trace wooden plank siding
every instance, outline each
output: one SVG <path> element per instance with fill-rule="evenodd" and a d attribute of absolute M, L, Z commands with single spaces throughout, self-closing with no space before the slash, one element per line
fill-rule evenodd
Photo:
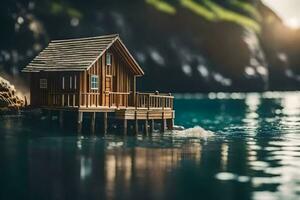
<path fill-rule="evenodd" d="M 133 106 L 133 101 L 134 85 L 134 75 L 129 69 L 127 65 L 116 51 L 111 48 L 103 55 L 93 64 L 91 68 L 86 71 L 80 73 L 80 106 L 83 107 L 116 106 Z M 91 90 L 91 75 L 97 75 L 99 80 L 99 86 L 98 90 Z M 112 61 L 111 65 L 106 65 L 106 53 L 110 53 L 112 57 Z"/>
<path fill-rule="evenodd" d="M 31 105 L 38 106 L 62 106 L 75 107 L 79 105 L 79 101 L 78 97 L 79 91 L 79 72 L 66 72 L 62 73 L 54 72 L 41 72 L 39 73 L 32 73 L 31 78 L 30 89 Z M 40 88 L 40 79 L 47 79 L 47 88 Z M 62 81 L 64 76 L 64 90 Z"/>

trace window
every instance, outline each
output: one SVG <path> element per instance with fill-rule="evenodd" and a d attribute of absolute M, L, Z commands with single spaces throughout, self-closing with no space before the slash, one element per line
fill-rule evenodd
<path fill-rule="evenodd" d="M 112 58 L 111 60 L 112 56 L 110 53 L 106 53 L 106 65 L 111 65 L 112 63 Z"/>
<path fill-rule="evenodd" d="M 70 89 L 72 89 L 72 77 L 71 75 L 69 80 L 70 84 Z"/>
<path fill-rule="evenodd" d="M 47 89 L 47 79 L 40 79 L 40 88 L 43 89 Z"/>
<path fill-rule="evenodd" d="M 94 90 L 98 90 L 99 83 L 99 79 L 97 75 L 92 75 L 91 78 L 91 89 Z"/>
<path fill-rule="evenodd" d="M 62 89 L 65 89 L 65 77 L 63 75 L 62 80 Z"/>
<path fill-rule="evenodd" d="M 74 88 L 76 91 L 77 87 L 77 78 L 75 74 L 74 79 Z"/>

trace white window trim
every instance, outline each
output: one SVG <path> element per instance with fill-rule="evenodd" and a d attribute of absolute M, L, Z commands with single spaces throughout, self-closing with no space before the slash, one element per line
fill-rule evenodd
<path fill-rule="evenodd" d="M 98 75 L 91 75 L 91 83 L 90 81 L 91 85 L 91 89 L 94 90 L 98 90 L 99 88 L 99 79 Z M 96 84 L 96 87 L 93 87 L 94 84 Z M 93 81 L 95 77 L 95 80 L 98 80 L 96 81 Z"/>
<path fill-rule="evenodd" d="M 71 75 L 69 80 L 70 84 L 70 89 L 72 89 L 72 77 Z"/>
<path fill-rule="evenodd" d="M 65 77 L 63 75 L 62 80 L 62 89 L 65 89 Z"/>
<path fill-rule="evenodd" d="M 112 54 L 110 53 L 106 53 L 106 65 L 111 66 L 112 64 Z M 109 59 L 110 62 L 108 62 Z"/>
<path fill-rule="evenodd" d="M 45 78 L 41 78 L 40 81 L 40 89 L 47 89 L 47 79 Z"/>
<path fill-rule="evenodd" d="M 74 79 L 74 88 L 76 91 L 77 87 L 77 78 L 75 74 Z"/>

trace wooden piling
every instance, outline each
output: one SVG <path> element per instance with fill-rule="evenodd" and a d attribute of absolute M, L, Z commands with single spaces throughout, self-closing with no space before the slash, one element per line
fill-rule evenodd
<path fill-rule="evenodd" d="M 136 134 L 136 136 L 139 132 L 139 124 L 137 116 L 137 111 L 135 111 L 134 127 L 135 131 L 134 129 L 134 134 Z"/>
<path fill-rule="evenodd" d="M 168 119 L 167 122 L 167 126 L 168 130 L 173 130 L 174 126 L 174 119 Z"/>
<path fill-rule="evenodd" d="M 90 127 L 92 135 L 93 134 L 95 133 L 95 128 L 96 114 L 97 113 L 93 112 L 91 114 L 91 122 Z"/>
<path fill-rule="evenodd" d="M 49 124 L 51 127 L 52 121 L 52 111 L 50 110 L 49 109 L 47 114 L 48 114 L 47 120 L 48 119 Z"/>
<path fill-rule="evenodd" d="M 139 124 L 137 119 L 135 119 L 134 122 L 134 134 L 136 134 L 136 136 L 139 132 Z"/>
<path fill-rule="evenodd" d="M 128 123 L 127 119 L 124 119 L 123 122 L 123 128 L 122 126 L 123 130 L 123 134 L 126 135 L 127 135 Z"/>
<path fill-rule="evenodd" d="M 61 109 L 59 112 L 59 126 L 62 127 L 63 127 L 64 120 L 63 116 L 64 118 L 64 113 Z"/>
<path fill-rule="evenodd" d="M 48 110 L 48 114 L 47 112 L 48 116 L 49 117 L 47 117 L 49 121 L 52 121 L 52 114 L 51 110 Z"/>
<path fill-rule="evenodd" d="M 77 123 L 77 131 L 80 135 L 81 134 L 82 128 L 83 116 L 83 112 L 78 111 L 80 112 L 78 112 Z"/>
<path fill-rule="evenodd" d="M 149 131 L 149 127 L 148 120 L 144 120 L 144 134 L 148 135 Z"/>
<path fill-rule="evenodd" d="M 161 122 L 161 132 L 165 132 L 166 128 L 166 119 L 162 119 Z"/>
<path fill-rule="evenodd" d="M 104 135 L 107 134 L 108 124 L 108 113 L 106 112 L 103 113 L 103 118 L 102 131 Z"/>
<path fill-rule="evenodd" d="M 153 133 L 154 131 L 155 123 L 154 119 L 151 119 L 150 122 L 150 133 Z"/>
<path fill-rule="evenodd" d="M 161 132 L 165 132 L 166 126 L 166 120 L 164 116 L 164 112 L 162 112 L 161 126 Z"/>

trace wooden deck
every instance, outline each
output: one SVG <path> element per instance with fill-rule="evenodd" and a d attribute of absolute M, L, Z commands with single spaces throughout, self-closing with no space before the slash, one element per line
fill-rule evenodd
<path fill-rule="evenodd" d="M 128 93 L 109 92 L 105 94 L 110 98 L 102 98 L 100 94 L 88 93 L 90 94 L 81 94 L 79 99 L 79 95 L 66 93 L 60 94 L 49 94 L 48 101 L 49 106 L 43 107 L 42 108 L 49 111 L 53 110 L 55 111 L 59 111 L 59 115 L 60 123 L 63 123 L 63 113 L 69 111 L 78 113 L 77 123 L 78 127 L 78 132 L 81 132 L 83 120 L 83 113 L 89 113 L 91 120 L 91 128 L 94 132 L 96 120 L 96 113 L 103 113 L 102 122 L 103 128 L 103 132 L 106 133 L 109 119 L 119 120 L 124 133 L 127 132 L 128 126 L 127 128 L 128 121 L 134 122 L 135 132 L 138 133 L 138 126 L 142 123 L 144 128 L 144 132 L 152 132 L 154 128 L 155 123 L 160 123 L 161 131 L 165 131 L 165 128 L 172 129 L 174 125 L 175 112 L 173 109 L 173 103 L 174 97 L 170 94 L 148 93 L 140 93 L 138 92 L 134 94 Z M 108 102 L 101 102 L 101 99 L 108 99 Z M 104 107 L 102 103 L 106 104 Z"/>

